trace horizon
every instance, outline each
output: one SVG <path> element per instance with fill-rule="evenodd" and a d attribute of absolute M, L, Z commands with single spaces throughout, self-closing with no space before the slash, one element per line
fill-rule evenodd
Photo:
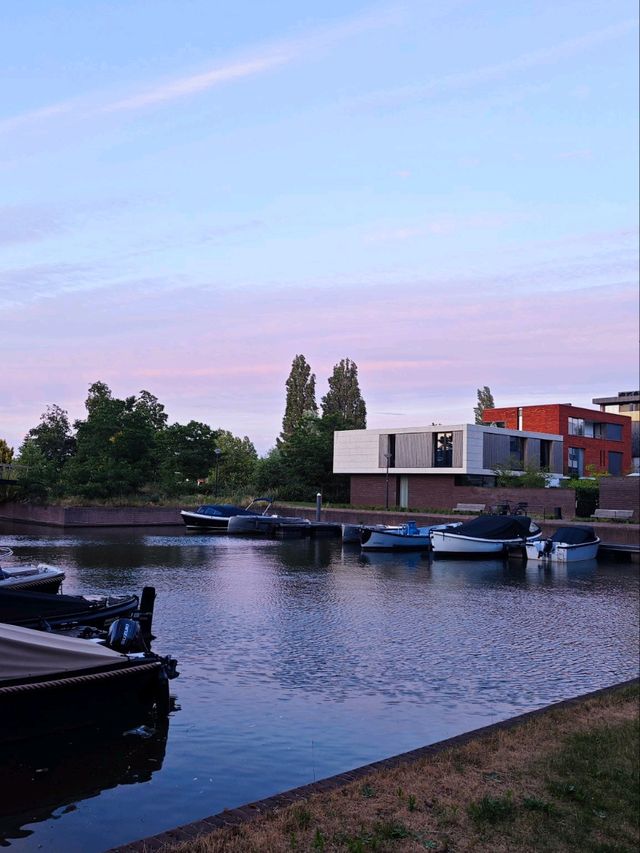
<path fill-rule="evenodd" d="M 3 318 L 0 434 L 15 451 L 51 404 L 81 419 L 89 385 L 103 380 L 120 399 L 147 389 L 164 405 L 171 423 L 194 420 L 250 438 L 261 456 L 273 447 L 281 428 L 287 378 L 294 355 L 303 353 L 315 376 L 318 402 L 335 364 L 347 357 L 356 363 L 369 429 L 400 428 L 426 422 L 472 423 L 477 389 L 489 385 L 498 407 L 567 401 L 593 410 L 591 399 L 638 387 L 638 17 L 636 4 L 625 0 L 534 4 L 388 2 L 329 1 L 312 9 L 284 0 L 265 6 L 242 0 L 224 8 L 199 0 L 184 4 L 135 0 L 121 6 L 95 1 L 46 0 L 30 6 L 8 0 L 3 21 L 0 127 L 0 304 Z"/>

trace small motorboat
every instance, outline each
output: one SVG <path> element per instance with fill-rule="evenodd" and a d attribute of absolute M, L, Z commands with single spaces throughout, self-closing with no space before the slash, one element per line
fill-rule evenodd
<path fill-rule="evenodd" d="M 8 589 L 13 590 L 37 590 L 41 592 L 57 593 L 66 575 L 63 570 L 47 564 L 41 563 L 34 566 L 25 564 L 13 563 L 2 563 L 0 567 L 0 590 Z M 0 549 L 0 559 L 13 556 L 12 548 L 4 547 Z"/>
<path fill-rule="evenodd" d="M 244 514 L 234 516 L 229 519 L 227 531 L 230 534 L 248 534 L 269 536 L 281 533 L 304 532 L 311 526 L 311 522 L 306 518 L 262 514 L 250 515 Z"/>
<path fill-rule="evenodd" d="M 537 540 L 526 545 L 526 552 L 527 560 L 543 562 L 569 562 L 596 559 L 600 541 L 592 527 L 586 526 L 559 527 L 551 538 Z"/>
<path fill-rule="evenodd" d="M 176 661 L 170 657 L 162 657 L 148 650 L 139 623 L 131 619 L 118 619 L 111 624 L 107 637 L 87 639 L 0 623 L 0 742 L 16 741 L 46 733 L 100 725 L 107 727 L 140 722 L 141 717 L 155 708 L 162 714 L 169 706 L 168 681 L 177 676 Z"/>
<path fill-rule="evenodd" d="M 90 626 L 103 629 L 117 618 L 130 617 L 138 610 L 139 600 L 138 595 L 112 596 L 79 596 L 44 593 L 11 589 L 0 589 L 0 623 L 4 623 L 45 630 L 62 630 L 79 625 Z"/>
<path fill-rule="evenodd" d="M 401 525 L 362 525 L 360 540 L 362 550 L 428 550 L 431 544 L 430 535 L 432 530 L 447 529 L 457 527 L 459 523 L 432 526 L 418 527 L 413 520 Z"/>
<path fill-rule="evenodd" d="M 480 556 L 490 554 L 506 554 L 510 551 L 524 546 L 540 538 L 542 529 L 526 515 L 483 515 L 452 528 L 433 528 L 430 535 L 432 551 L 436 555 L 454 555 L 465 557 Z"/>
<path fill-rule="evenodd" d="M 246 507 L 239 507 L 234 505 L 226 504 L 200 505 L 196 510 L 182 510 L 180 514 L 184 524 L 189 529 L 206 530 L 216 532 L 227 532 L 230 518 L 241 516 L 248 516 L 265 515 L 273 502 L 270 498 L 256 498 Z M 252 506 L 259 503 L 267 503 L 262 513 L 258 513 Z"/>
<path fill-rule="evenodd" d="M 362 524 L 345 524 L 347 523 L 341 525 L 342 541 L 346 544 L 360 544 L 362 528 Z"/>

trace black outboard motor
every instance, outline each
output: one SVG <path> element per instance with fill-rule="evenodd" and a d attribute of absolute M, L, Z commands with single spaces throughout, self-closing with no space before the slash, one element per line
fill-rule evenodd
<path fill-rule="evenodd" d="M 126 618 L 119 618 L 113 622 L 109 628 L 107 640 L 107 646 L 116 651 L 122 653 L 143 652 L 147 650 L 140 625 L 138 621 Z"/>

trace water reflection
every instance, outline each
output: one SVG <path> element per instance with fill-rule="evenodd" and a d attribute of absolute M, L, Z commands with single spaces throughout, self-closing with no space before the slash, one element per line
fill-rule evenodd
<path fill-rule="evenodd" d="M 11 840 L 26 839 L 36 832 L 35 824 L 76 811 L 80 801 L 95 797 L 104 791 L 122 785 L 131 785 L 148 782 L 162 767 L 165 755 L 169 723 L 166 718 L 153 729 L 144 729 L 126 734 L 99 734 L 85 731 L 58 735 L 3 747 L 2 759 L 3 793 L 0 799 L 0 842 L 6 847 Z"/>

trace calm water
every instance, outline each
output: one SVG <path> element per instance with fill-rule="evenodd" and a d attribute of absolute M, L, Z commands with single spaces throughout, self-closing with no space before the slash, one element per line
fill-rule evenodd
<path fill-rule="evenodd" d="M 359 550 L 332 540 L 273 541 L 190 534 L 176 528 L 66 532 L 0 524 L 1 544 L 11 545 L 18 556 L 67 567 L 66 593 L 137 592 L 151 584 L 158 592 L 154 622 L 155 650 L 177 656 L 181 675 L 172 685 L 179 707 L 170 717 L 169 729 L 148 738 L 132 736 L 97 742 L 74 735 L 0 760 L 3 780 L 15 779 L 18 793 L 0 805 L 0 834 L 16 850 L 99 851 L 259 798 L 638 674 L 638 565 L 577 564 L 567 570 L 525 568 L 522 563 L 429 561 L 418 555 L 360 555 Z"/>

